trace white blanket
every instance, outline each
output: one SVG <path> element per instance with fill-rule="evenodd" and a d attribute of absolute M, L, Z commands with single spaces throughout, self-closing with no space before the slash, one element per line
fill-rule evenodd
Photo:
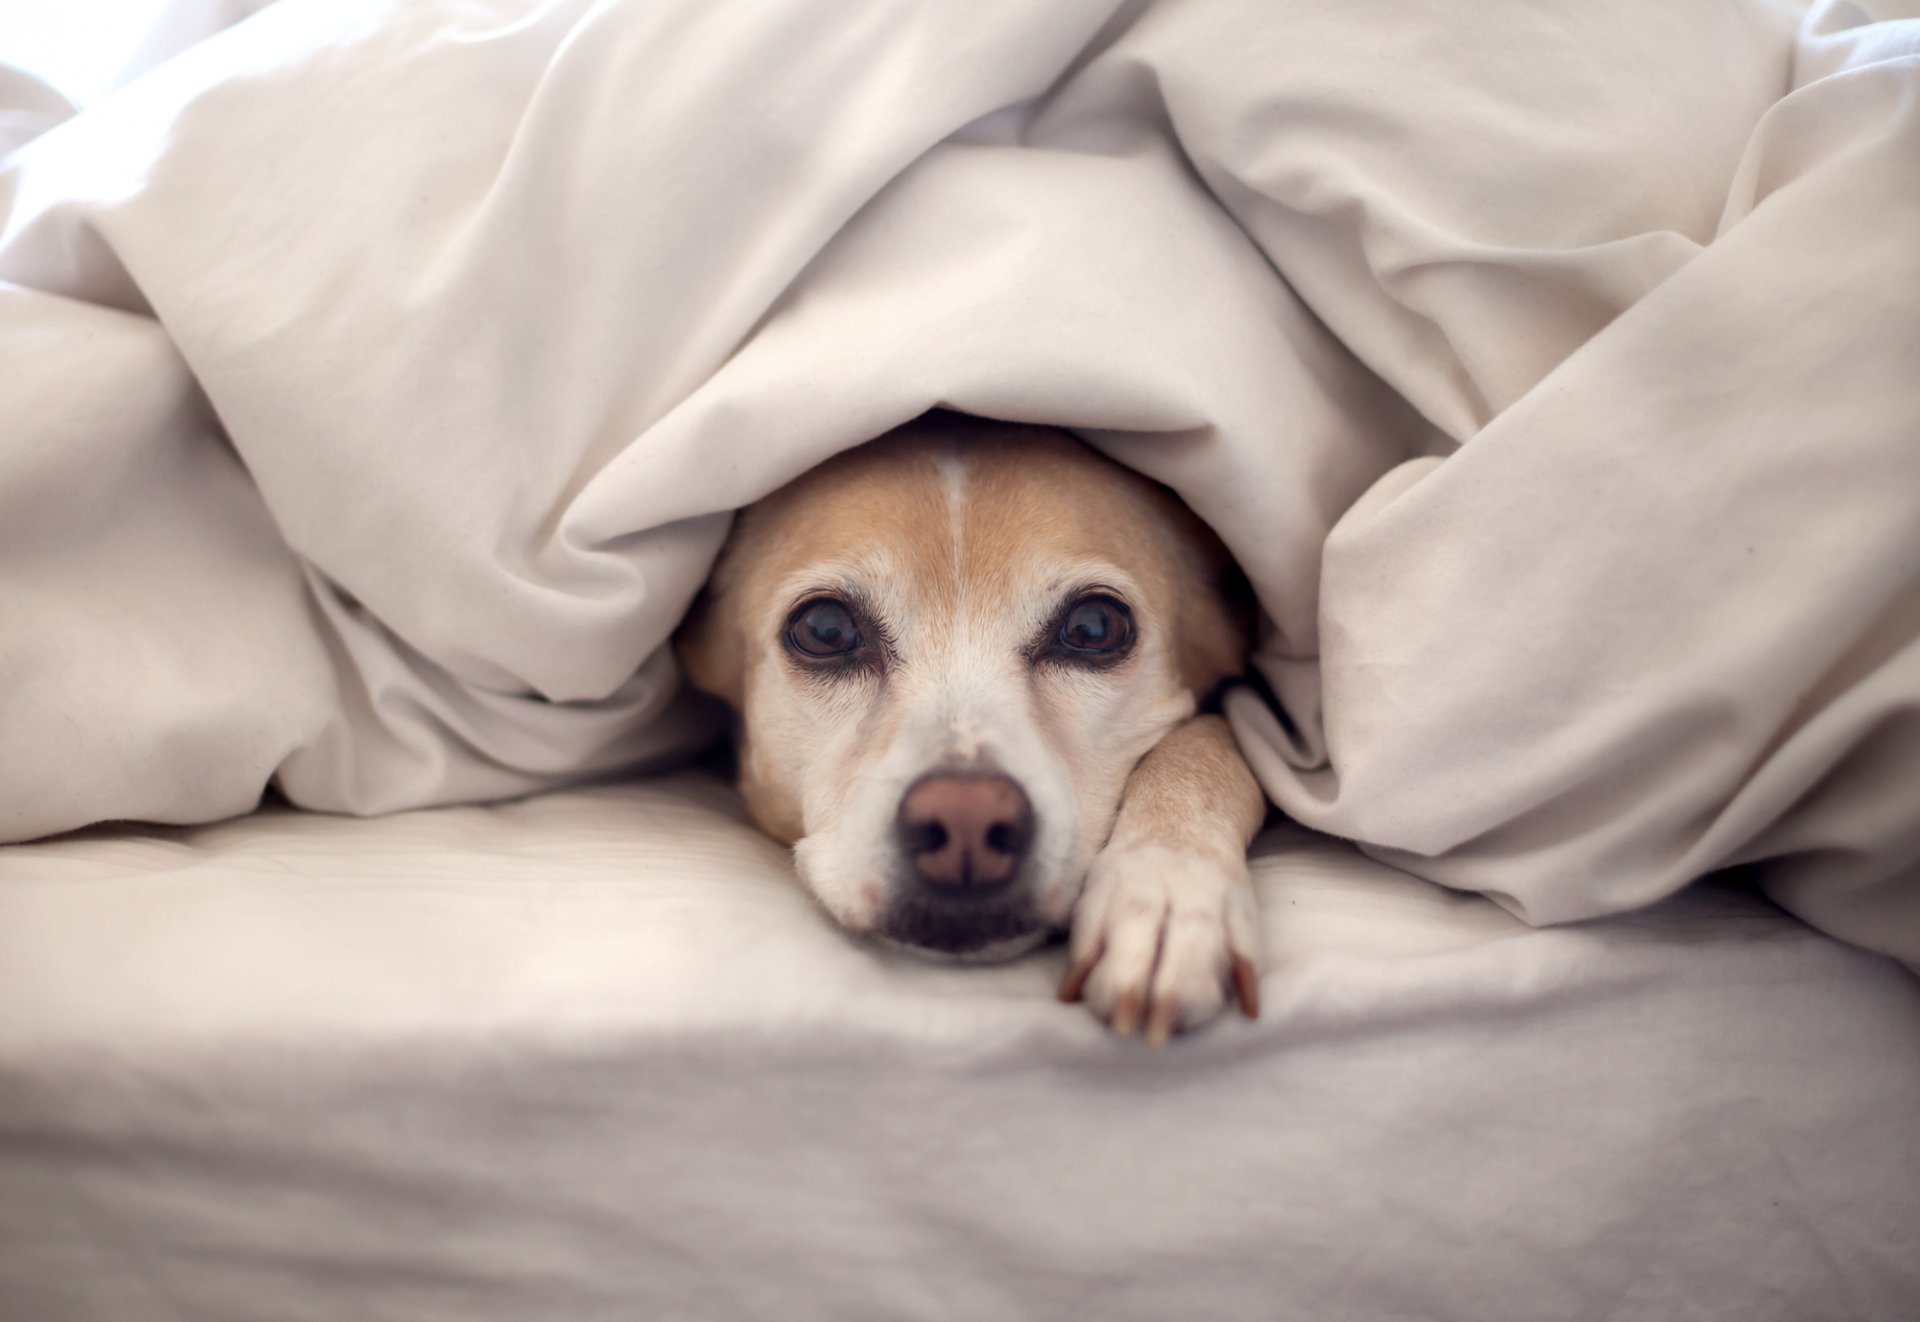
<path fill-rule="evenodd" d="M 25 839 L 110 817 L 199 822 L 247 810 L 270 779 L 298 804 L 363 813 L 506 794 L 678 756 L 699 740 L 662 647 L 739 504 L 933 404 L 1071 427 L 1180 491 L 1240 556 L 1273 622 L 1256 661 L 1276 701 L 1237 700 L 1235 727 L 1271 796 L 1292 816 L 1545 923 L 1642 905 L 1717 867 L 1751 861 L 1777 897 L 1829 930 L 1920 962 L 1920 35 L 1830 4 L 1796 32 L 1775 6 L 1299 0 L 874 2 L 283 0 L 14 152 L 0 183 L 0 838 Z"/>
<path fill-rule="evenodd" d="M 1059 950 L 991 969 L 938 966 L 853 943 L 812 905 L 723 784 L 691 774 L 364 821 L 274 810 L 205 829 L 117 828 L 18 847 L 15 883 L 0 887 L 0 1316 L 13 1322 L 626 1322 L 642 1319 L 1207 1322 L 1911 1321 L 1920 1291 L 1920 984 L 1892 962 L 1822 937 L 1753 896 L 1711 882 L 1630 918 L 1537 932 L 1483 899 L 1446 892 L 1288 826 L 1253 850 L 1264 915 L 1263 1013 L 1158 1051 L 1114 1040 L 1081 1007 L 1058 1004 Z"/>

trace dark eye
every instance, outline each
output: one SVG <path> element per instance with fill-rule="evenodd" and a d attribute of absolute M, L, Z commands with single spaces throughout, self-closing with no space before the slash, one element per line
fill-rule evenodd
<path fill-rule="evenodd" d="M 1058 631 L 1058 642 L 1069 651 L 1078 653 L 1111 654 L 1123 649 L 1132 641 L 1132 620 L 1125 607 L 1115 600 L 1105 597 L 1088 597 L 1074 604 L 1064 617 Z"/>
<path fill-rule="evenodd" d="M 791 646 L 804 655 L 817 658 L 831 658 L 847 655 L 860 647 L 863 641 L 851 612 L 844 602 L 824 597 L 807 604 L 789 622 L 786 637 Z"/>

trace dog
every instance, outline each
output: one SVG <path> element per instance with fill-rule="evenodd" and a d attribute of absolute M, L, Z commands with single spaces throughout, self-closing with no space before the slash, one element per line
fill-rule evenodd
<path fill-rule="evenodd" d="M 1217 1017 L 1231 995 L 1249 1018 L 1258 1015 L 1258 927 L 1245 850 L 1265 818 L 1266 801 L 1221 718 L 1202 707 L 1242 670 L 1250 644 L 1252 598 L 1222 543 L 1174 494 L 1061 431 L 936 412 L 829 460 L 739 514 L 709 581 L 674 640 L 690 683 L 732 707 L 739 791 L 759 828 L 793 848 L 798 875 L 814 897 L 844 928 L 925 953 L 970 960 L 1012 958 L 1071 927 L 1062 1000 L 1082 1000 L 1116 1032 L 1159 1043 Z"/>

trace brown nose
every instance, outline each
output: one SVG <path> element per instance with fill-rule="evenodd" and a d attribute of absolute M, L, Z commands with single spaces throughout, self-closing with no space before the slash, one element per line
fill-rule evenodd
<path fill-rule="evenodd" d="M 902 798 L 896 822 L 901 845 L 919 881 L 946 891 L 978 892 L 1003 886 L 1014 879 L 1034 831 L 1031 804 L 1019 785 L 1005 775 L 973 773 L 933 773 L 915 782 Z"/>

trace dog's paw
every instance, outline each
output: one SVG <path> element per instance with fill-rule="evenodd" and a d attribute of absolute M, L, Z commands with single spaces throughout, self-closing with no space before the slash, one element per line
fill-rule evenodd
<path fill-rule="evenodd" d="M 1254 893 L 1245 864 L 1162 845 L 1110 846 L 1094 859 L 1073 919 L 1068 972 L 1059 992 L 1062 1000 L 1082 1000 L 1118 1034 L 1129 1035 L 1144 1028 L 1147 1041 L 1157 1044 L 1211 1020 L 1224 1009 L 1229 986 L 1247 1017 L 1258 1016 L 1258 931 Z"/>

